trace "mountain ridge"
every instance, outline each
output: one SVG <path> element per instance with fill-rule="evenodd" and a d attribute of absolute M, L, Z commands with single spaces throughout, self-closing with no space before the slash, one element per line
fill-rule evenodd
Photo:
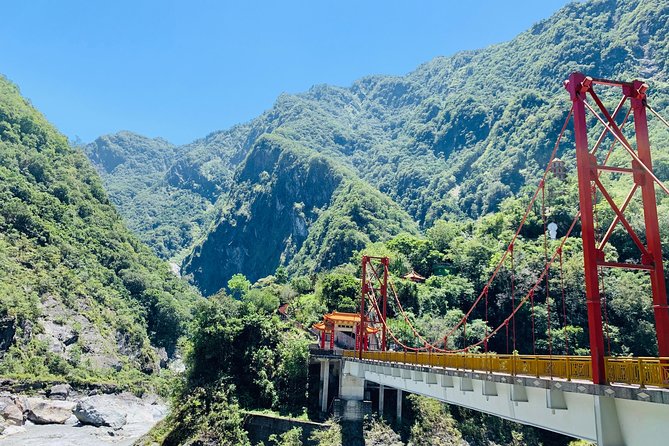
<path fill-rule="evenodd" d="M 315 85 L 304 93 L 279 96 L 273 107 L 254 119 L 227 130 L 215 132 L 191 144 L 174 166 L 189 175 L 170 176 L 171 187 L 205 191 L 219 213 L 234 213 L 233 197 L 242 188 L 235 176 L 261 135 L 274 134 L 328 158 L 331 162 L 350 170 L 358 179 L 395 201 L 424 230 L 440 219 L 473 219 L 498 210 L 503 200 L 521 193 L 525 184 L 544 168 L 565 114 L 568 99 L 561 82 L 573 71 L 581 70 L 595 76 L 631 78 L 645 72 L 658 88 L 654 93 L 661 109 L 665 106 L 663 89 L 669 79 L 667 67 L 669 4 L 664 0 L 598 0 L 572 3 L 507 42 L 430 60 L 404 76 L 366 76 L 346 87 Z M 567 140 L 558 155 L 569 162 L 573 148 Z M 215 224 L 198 232 L 198 240 L 217 230 Z M 253 265 L 237 272 L 257 277 Z M 282 264 L 281 256 L 267 259 L 275 268 Z M 184 243 L 181 253 L 200 243 Z M 222 255 L 215 262 L 226 263 L 231 259 Z M 324 265 L 313 265 L 311 273 L 321 270 Z M 298 265 L 290 270 L 307 272 Z M 121 209 L 132 204 L 120 203 Z"/>

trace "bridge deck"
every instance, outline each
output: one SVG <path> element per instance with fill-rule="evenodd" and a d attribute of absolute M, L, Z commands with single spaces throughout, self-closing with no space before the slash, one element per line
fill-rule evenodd
<path fill-rule="evenodd" d="M 477 354 L 458 354 L 419 352 L 364 351 L 361 359 L 385 362 L 437 367 L 492 374 L 503 374 L 511 376 L 530 376 L 538 378 L 559 378 L 569 381 L 574 380 L 592 382 L 592 370 L 590 357 L 579 356 L 539 355 L 535 356 L 521 355 Z M 607 382 L 614 384 L 635 385 L 642 387 L 650 386 L 664 388 L 669 387 L 669 358 L 635 357 L 605 357 Z M 344 351 L 342 356 L 350 358 L 359 358 L 361 353 L 354 351 Z"/>

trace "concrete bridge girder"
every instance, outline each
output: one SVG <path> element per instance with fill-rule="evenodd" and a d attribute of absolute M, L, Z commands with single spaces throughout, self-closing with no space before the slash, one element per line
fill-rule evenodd
<path fill-rule="evenodd" d="M 666 395 L 649 392 L 620 391 L 602 387 L 599 392 L 593 391 L 592 384 L 581 384 L 529 378 L 500 377 L 482 373 L 454 372 L 450 370 L 415 366 L 384 364 L 380 366 L 359 361 L 345 360 L 344 373 L 351 373 L 359 380 L 354 383 L 364 389 L 364 380 L 402 391 L 419 394 L 507 419 L 594 442 L 603 446 L 663 444 L 669 436 L 669 391 Z"/>

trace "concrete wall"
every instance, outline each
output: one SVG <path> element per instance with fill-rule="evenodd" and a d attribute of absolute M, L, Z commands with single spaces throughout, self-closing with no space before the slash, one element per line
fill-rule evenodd
<path fill-rule="evenodd" d="M 247 430 L 252 445 L 255 445 L 262 441 L 269 446 L 269 439 L 270 435 L 275 434 L 279 435 L 295 427 L 302 428 L 302 441 L 305 446 L 311 446 L 317 444 L 308 440 L 314 430 L 327 428 L 326 424 L 317 423 L 313 422 L 262 414 L 249 414 L 245 416 L 244 425 L 244 429 Z"/>

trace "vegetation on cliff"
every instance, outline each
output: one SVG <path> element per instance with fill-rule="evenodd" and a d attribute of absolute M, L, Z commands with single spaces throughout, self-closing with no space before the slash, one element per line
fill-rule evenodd
<path fill-rule="evenodd" d="M 110 202 L 97 174 L 81 151 L 71 146 L 20 94 L 17 87 L 0 77 L 0 322 L 5 339 L 0 345 L 0 374 L 32 378 L 57 377 L 75 380 L 129 378 L 141 380 L 145 374 L 158 373 L 160 366 L 159 349 L 173 355 L 178 340 L 183 334 L 197 293 L 170 273 L 169 268 L 131 234 Z"/>

